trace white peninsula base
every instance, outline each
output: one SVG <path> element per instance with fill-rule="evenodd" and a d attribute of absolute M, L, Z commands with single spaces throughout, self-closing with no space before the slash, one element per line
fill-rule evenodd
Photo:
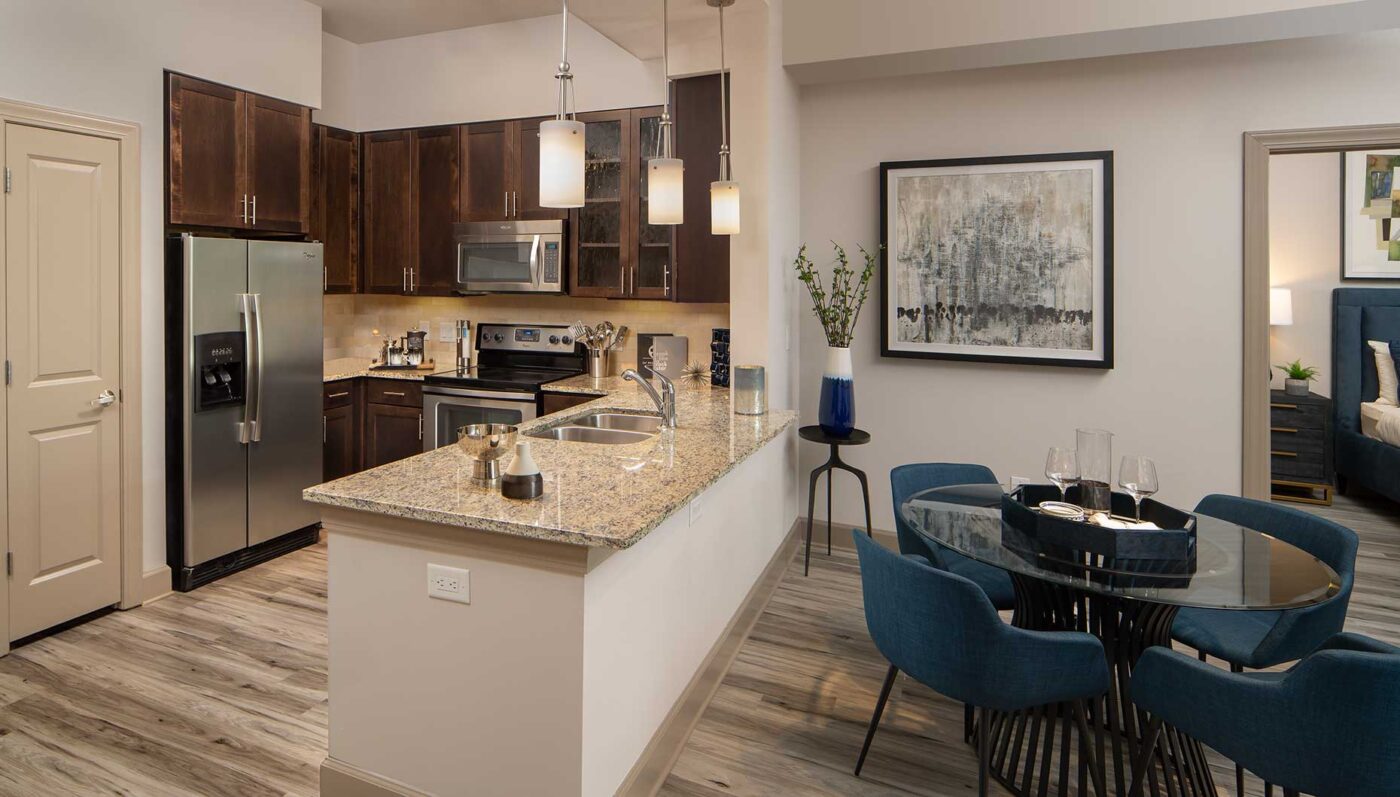
<path fill-rule="evenodd" d="M 796 516 L 796 442 L 790 426 L 627 550 L 588 547 L 466 529 L 336 507 L 322 507 L 329 540 L 329 755 L 322 769 L 321 794 L 329 797 L 565 795 L 609 795 L 627 790 L 648 762 L 650 745 L 683 696 L 761 577 L 786 547 Z M 428 598 L 427 567 L 431 563 L 469 570 L 470 604 Z"/>

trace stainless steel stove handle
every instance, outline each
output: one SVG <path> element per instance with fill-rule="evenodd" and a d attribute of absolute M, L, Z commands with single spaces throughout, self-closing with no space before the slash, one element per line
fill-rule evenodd
<path fill-rule="evenodd" d="M 530 268 L 533 280 L 533 286 L 537 288 L 540 287 L 542 279 L 542 272 L 539 262 L 539 253 L 541 237 L 539 234 L 533 236 L 530 254 Z"/>
<path fill-rule="evenodd" d="M 524 403 L 533 403 L 535 399 L 535 392 L 513 391 L 497 391 L 478 389 L 448 387 L 437 385 L 425 385 L 423 391 L 425 395 L 440 395 L 453 397 L 494 399 Z"/>

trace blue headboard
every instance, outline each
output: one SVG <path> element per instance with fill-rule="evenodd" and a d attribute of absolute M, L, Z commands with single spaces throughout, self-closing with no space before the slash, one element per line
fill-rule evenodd
<path fill-rule="evenodd" d="M 1367 340 L 1400 340 L 1400 288 L 1338 288 L 1333 291 L 1333 328 L 1332 396 L 1336 430 L 1359 432 L 1360 403 L 1377 399 L 1378 389 L 1374 357 Z"/>

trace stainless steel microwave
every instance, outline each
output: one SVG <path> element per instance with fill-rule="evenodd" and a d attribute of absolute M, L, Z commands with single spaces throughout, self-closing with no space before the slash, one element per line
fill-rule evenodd
<path fill-rule="evenodd" d="M 496 293 L 564 293 L 564 271 L 565 223 L 562 219 L 528 221 L 476 222 L 454 224 L 454 231 L 457 248 L 457 269 L 455 291 L 465 294 Z"/>

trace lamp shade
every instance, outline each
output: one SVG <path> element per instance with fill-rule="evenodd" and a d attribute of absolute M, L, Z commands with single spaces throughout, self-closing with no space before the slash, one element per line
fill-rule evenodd
<path fill-rule="evenodd" d="M 1293 311 L 1291 290 L 1284 288 L 1272 288 L 1270 292 L 1270 326 L 1284 326 L 1293 324 Z"/>
<path fill-rule="evenodd" d="M 540 144 L 539 197 L 540 206 L 555 208 L 576 208 L 584 206 L 584 178 L 585 124 L 577 121 L 552 119 L 542 122 L 539 130 Z"/>
<path fill-rule="evenodd" d="M 716 181 L 711 183 L 711 233 L 717 235 L 734 235 L 740 233 L 740 192 L 739 183 L 732 181 Z"/>
<path fill-rule="evenodd" d="M 683 193 L 683 180 L 684 166 L 682 160 L 674 158 L 658 158 L 647 160 L 648 177 L 647 182 L 648 224 L 657 225 L 677 225 L 683 223 L 684 198 Z"/>

